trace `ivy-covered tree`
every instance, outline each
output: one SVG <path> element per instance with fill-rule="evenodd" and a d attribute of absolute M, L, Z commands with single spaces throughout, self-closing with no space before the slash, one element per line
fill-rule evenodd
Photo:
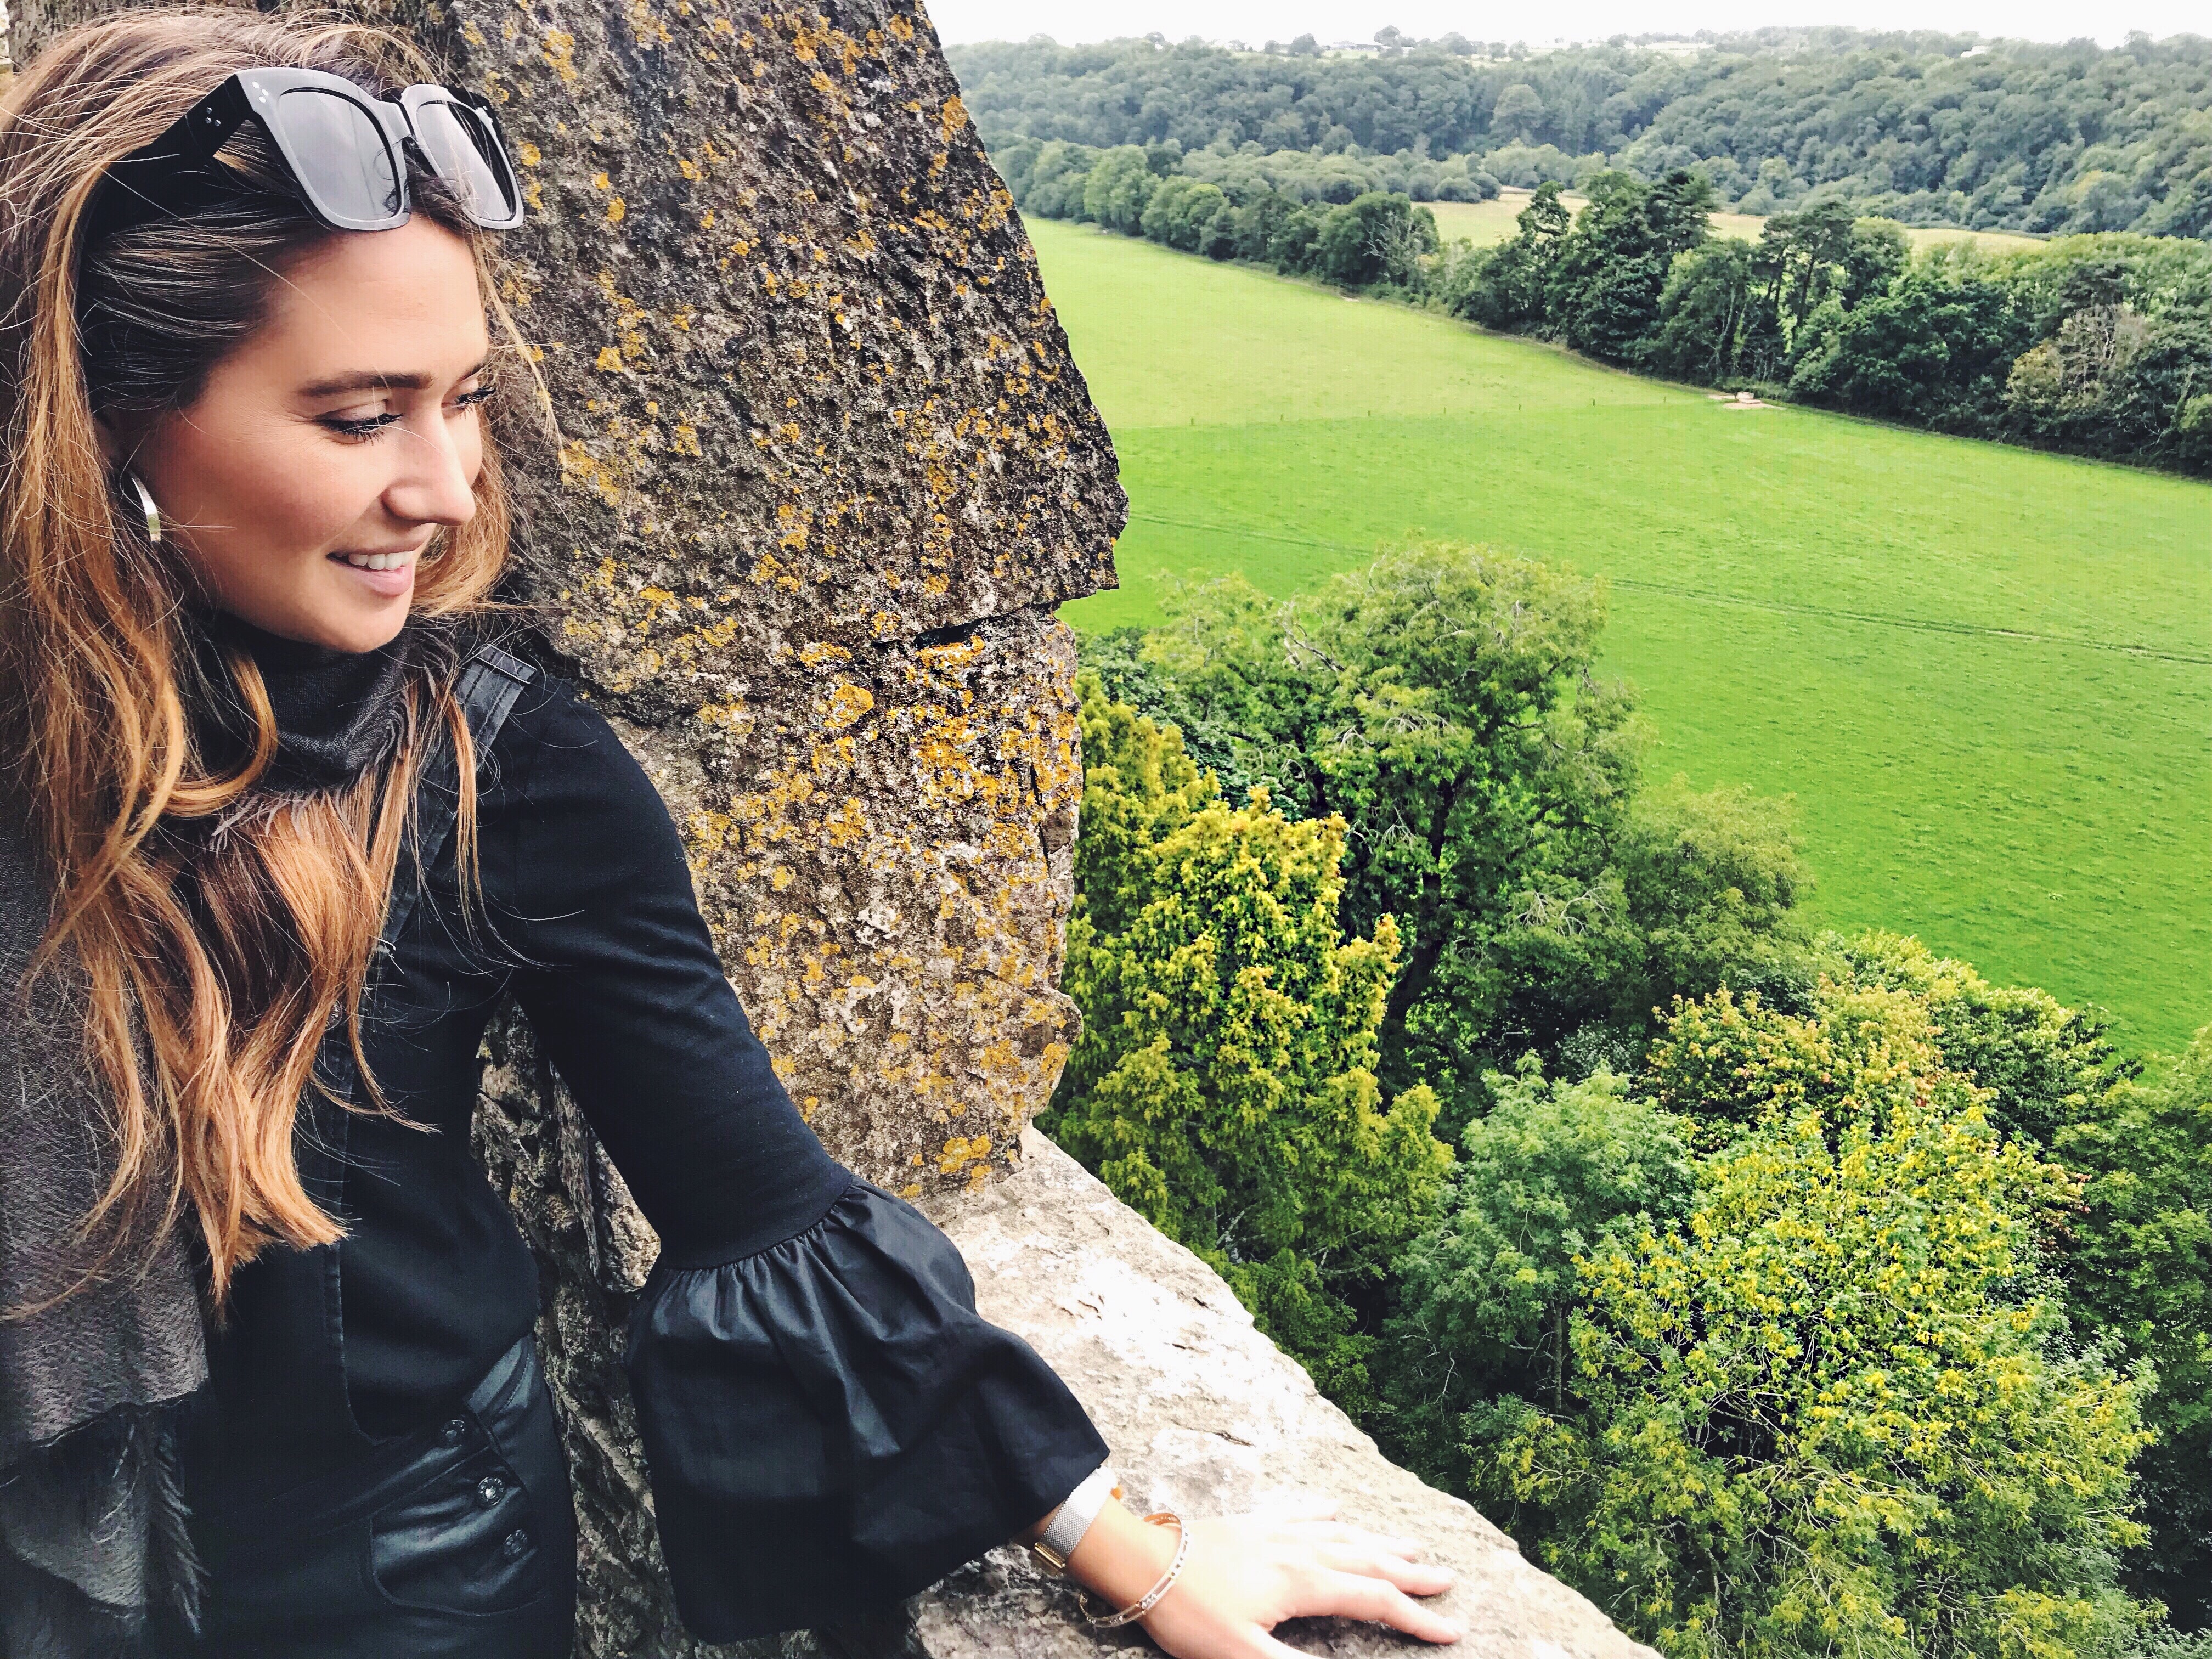
<path fill-rule="evenodd" d="M 1094 675 L 1080 682 L 1087 791 L 1064 984 L 1084 1013 L 1085 1030 L 1042 1127 L 1163 1231 L 1189 1246 L 1223 1273 L 1263 1328 L 1307 1364 L 1325 1392 L 1357 1413 L 1372 1402 L 1365 1362 L 1373 1339 L 1355 1329 L 1355 1300 L 1372 1297 L 1391 1259 L 1427 1220 L 1450 1154 L 1431 1134 L 1437 1100 L 1418 1085 L 1386 1100 L 1376 1080 L 1376 1030 L 1398 958 L 1398 934 L 1386 917 L 1367 939 L 1347 938 L 1338 920 L 1345 825 L 1330 818 L 1290 822 L 1256 789 L 1247 806 L 1231 807 L 1185 754 L 1178 734 L 1109 699 Z"/>

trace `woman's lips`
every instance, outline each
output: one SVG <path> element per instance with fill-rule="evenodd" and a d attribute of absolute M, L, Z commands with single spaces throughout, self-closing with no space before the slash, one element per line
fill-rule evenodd
<path fill-rule="evenodd" d="M 418 553 L 374 556 L 395 562 L 385 568 L 373 568 L 351 562 L 345 553 L 330 554 L 331 560 L 363 583 L 375 594 L 386 598 L 402 597 L 411 590 Z"/>

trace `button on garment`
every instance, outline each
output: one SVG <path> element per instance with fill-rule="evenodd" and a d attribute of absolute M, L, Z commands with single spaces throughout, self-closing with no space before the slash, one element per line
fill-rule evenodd
<path fill-rule="evenodd" d="M 196 1425 L 187 1495 L 217 1515 L 404 1436 L 453 1433 L 460 1397 L 532 1324 L 538 1302 L 528 1249 L 468 1149 L 483 1032 L 501 997 L 512 994 L 663 1242 L 661 1263 L 637 1307 L 627 1351 L 665 1549 L 686 1623 L 719 1642 L 817 1622 L 909 1593 L 1040 1518 L 1105 1456 L 1104 1444 L 1065 1386 L 1021 1340 L 979 1319 L 959 1255 L 916 1211 L 830 1158 L 791 1104 L 732 991 L 696 903 L 682 842 L 654 788 L 597 711 L 562 681 L 541 676 L 523 691 L 478 772 L 478 912 L 463 915 L 450 856 L 430 867 L 424 898 L 380 969 L 363 1018 L 368 1063 L 394 1115 L 349 1115 L 339 1200 L 349 1237 L 325 1251 L 268 1253 L 240 1273 L 232 1320 L 216 1344 L 210 1404 Z M 287 1387 L 319 1372 L 334 1376 L 356 1438 L 287 1432 Z M 307 1293 L 326 1273 L 341 1287 L 335 1334 Z M 284 663 L 263 665 L 281 723 L 289 720 Z"/>

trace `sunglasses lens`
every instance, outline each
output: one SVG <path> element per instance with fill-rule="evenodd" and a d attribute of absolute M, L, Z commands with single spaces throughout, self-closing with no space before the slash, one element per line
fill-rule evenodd
<path fill-rule="evenodd" d="M 378 124 L 359 105 L 343 96 L 312 88 L 296 88 L 283 94 L 277 112 L 301 182 L 321 204 L 349 220 L 368 222 L 397 216 L 402 207 L 401 186 L 392 153 Z"/>
<path fill-rule="evenodd" d="M 446 101 L 430 101 L 413 111 L 416 137 L 437 173 L 455 191 L 465 210 L 481 222 L 500 222 L 513 217 L 516 204 L 512 193 L 511 179 L 489 129 L 477 114 L 465 106 Z"/>

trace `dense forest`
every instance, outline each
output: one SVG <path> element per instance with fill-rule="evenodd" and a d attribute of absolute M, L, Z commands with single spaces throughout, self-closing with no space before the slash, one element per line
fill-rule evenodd
<path fill-rule="evenodd" d="M 2054 46 L 1961 36 L 1818 28 L 1717 36 L 1698 54 L 1658 53 L 1624 41 L 1528 56 L 1499 43 L 1393 41 L 1379 57 L 1324 57 L 1307 40 L 1262 52 L 1137 39 L 1066 48 L 1043 40 L 950 47 L 968 108 L 994 151 L 1025 137 L 1103 149 L 1131 144 L 1217 157 L 1268 158 L 1278 172 L 1352 178 L 1386 161 L 1395 173 L 1323 198 L 1345 202 L 1361 187 L 1402 191 L 1417 199 L 1474 199 L 1504 184 L 1571 183 L 1611 166 L 1651 183 L 1678 169 L 1696 168 L 1725 204 L 1759 215 L 1830 198 L 1902 222 L 2057 234 L 2124 230 L 2212 237 L 2212 40 L 2190 35 L 2105 50 L 2085 41 Z"/>
<path fill-rule="evenodd" d="M 1551 337 L 1595 359 L 1699 385 L 1752 391 L 1887 420 L 2212 476 L 2212 246 L 2200 240 L 2118 232 L 2074 235 L 2009 252 L 1987 252 L 1961 240 L 1914 252 L 1897 222 L 1859 216 L 1836 197 L 1766 217 L 1757 242 L 1711 234 L 1713 188 L 1699 172 L 1679 169 L 1654 184 L 1611 168 L 1585 180 L 1586 202 L 1571 215 L 1557 184 L 1540 185 L 1518 216 L 1518 234 L 1491 248 L 1441 243 L 1433 211 L 1402 193 L 1371 189 L 1336 204 L 1299 198 L 1256 177 L 1193 173 L 1186 158 L 1129 145 L 1098 152 L 1066 141 L 1020 139 L 994 156 L 1018 206 L 1030 214 L 1082 220 L 1218 259 L 1239 259 L 1446 312 L 1491 328 Z"/>
<path fill-rule="evenodd" d="M 1065 984 L 1083 1010 L 1084 1033 L 1042 1125 L 1133 1206 L 1219 1269 L 1261 1323 L 1401 1460 L 1494 1514 L 1530 1553 L 1673 1659 L 1870 1656 L 1990 1659 L 2212 1659 L 2212 1026 L 2178 1058 L 2122 1053 L 2097 1011 L 1997 984 L 1905 937 L 1816 930 L 1803 914 L 1810 883 L 1788 802 L 1650 775 L 1634 692 L 1596 673 L 1607 601 L 1601 581 L 1477 547 L 1405 548 L 1284 604 L 1233 578 L 1176 595 L 1164 626 L 1086 639 L 1080 684 L 1086 785 Z"/>

